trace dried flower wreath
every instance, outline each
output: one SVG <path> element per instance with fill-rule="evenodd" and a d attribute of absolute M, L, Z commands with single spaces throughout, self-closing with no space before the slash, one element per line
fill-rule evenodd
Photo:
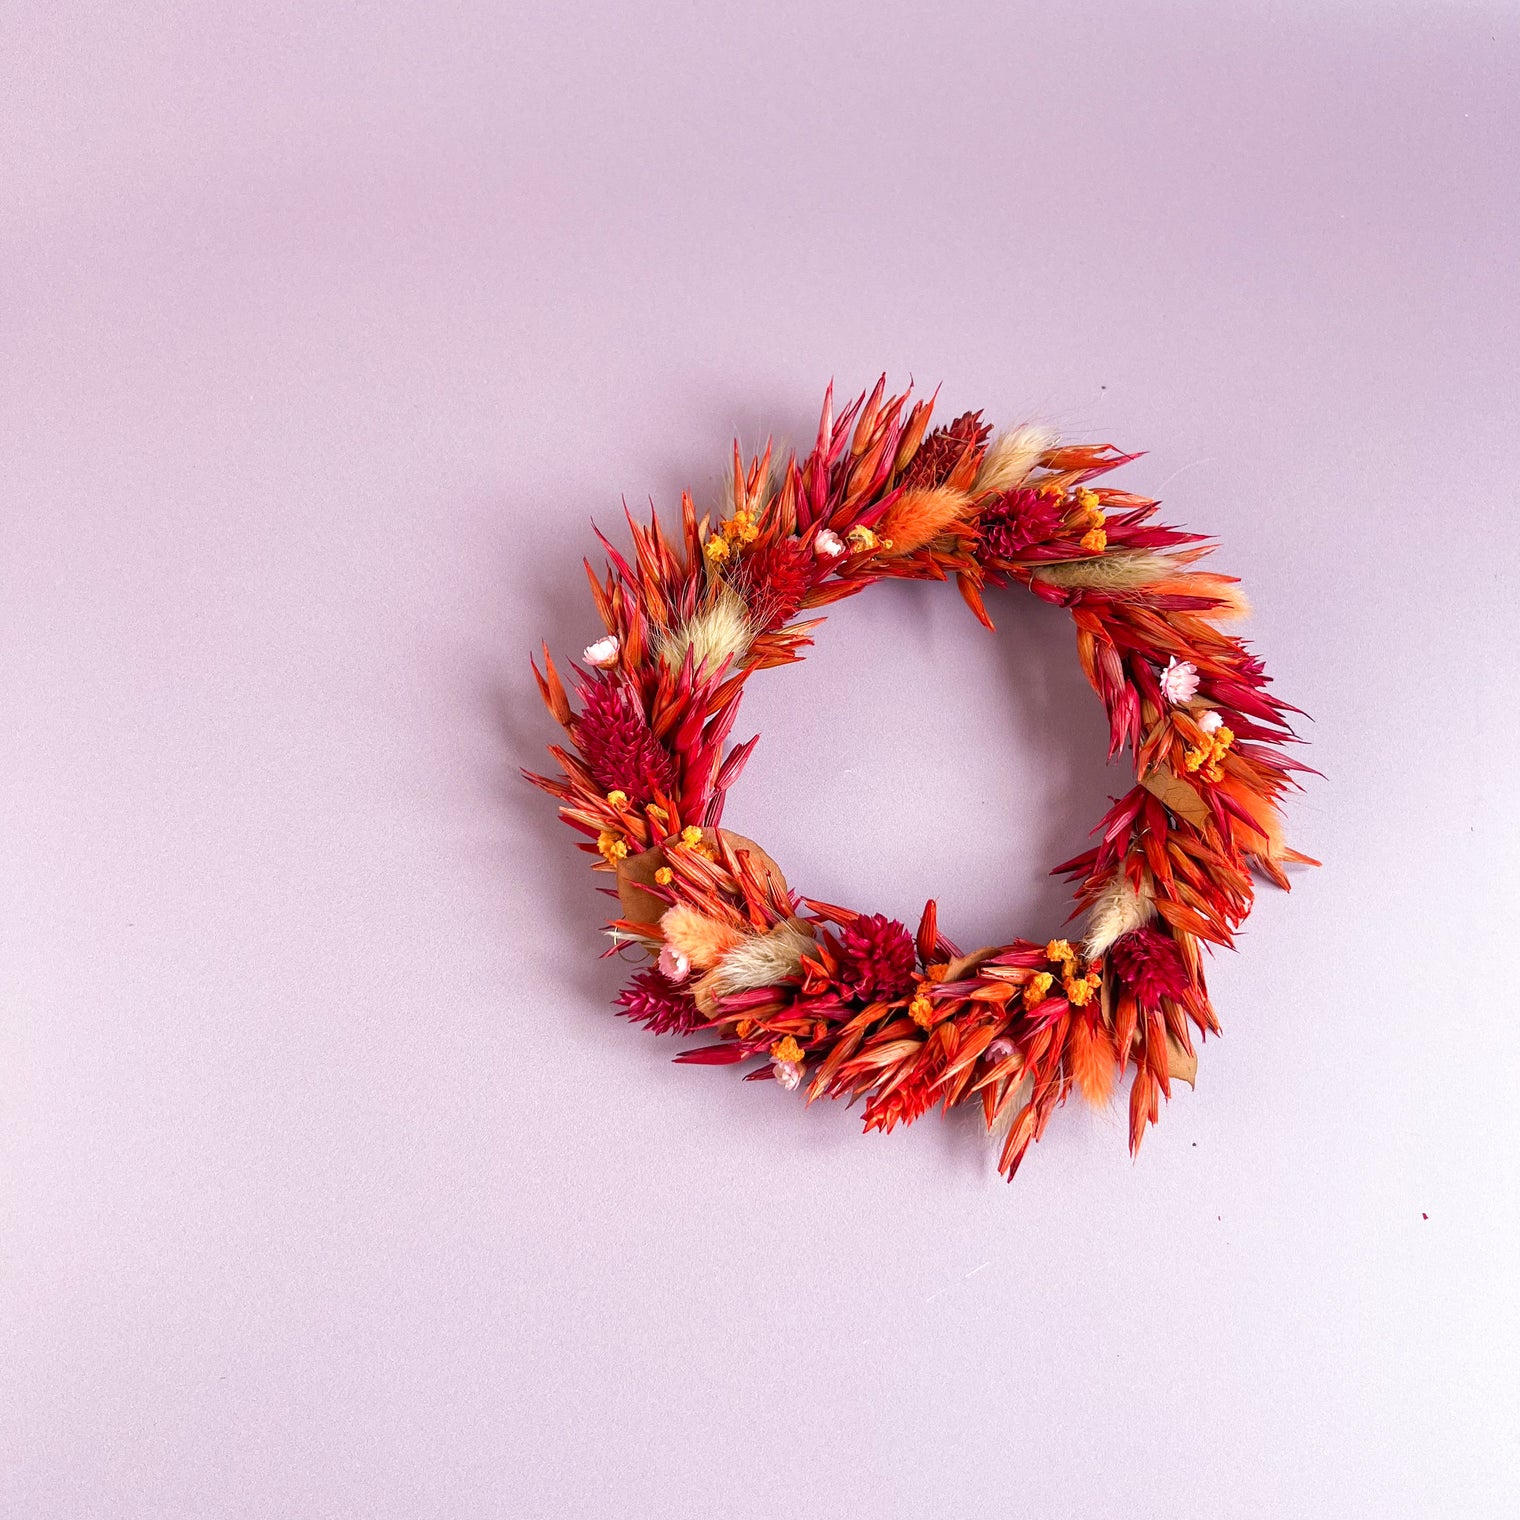
<path fill-rule="evenodd" d="M 1283 845 L 1278 805 L 1298 766 L 1280 748 L 1295 737 L 1258 659 L 1218 625 L 1247 610 L 1233 579 L 1191 568 L 1208 550 L 1200 536 L 1151 522 L 1158 502 L 1091 482 L 1133 459 L 1107 445 L 1066 446 L 1028 426 L 995 439 L 976 412 L 929 432 L 931 402 L 884 396 L 884 381 L 835 417 L 826 395 L 815 449 L 773 471 L 770 448 L 746 467 L 736 444 L 729 515 L 712 525 L 684 495 L 680 536 L 632 520 L 632 563 L 599 535 L 611 561 L 605 581 L 585 564 L 605 633 L 586 648 L 574 708 L 545 646 L 539 690 L 576 750 L 550 746 L 563 774 L 527 777 L 553 796 L 621 900 L 609 954 L 632 943 L 654 959 L 620 994 L 621 1012 L 657 1032 L 716 1031 L 717 1041 L 677 1055 L 678 1062 L 759 1064 L 747 1077 L 865 1101 L 865 1129 L 890 1129 L 940 1105 L 979 1099 L 989 1129 L 1007 1123 L 999 1167 L 1009 1177 L 1074 1087 L 1101 1104 L 1130 1067 L 1130 1149 L 1135 1150 L 1175 1079 L 1194 1080 L 1193 1036 L 1219 1031 L 1205 987 L 1200 945 L 1227 945 L 1253 903 L 1252 869 L 1286 889 L 1285 862 L 1317 863 Z M 1129 747 L 1138 779 L 1093 829 L 1099 843 L 1054 870 L 1077 883 L 1073 916 L 1085 915 L 1081 938 L 1014 942 L 964 953 L 941 933 L 932 899 L 916 927 L 796 895 L 759 845 L 719 827 L 726 795 L 758 741 L 725 749 L 749 674 L 798 660 L 817 622 L 793 619 L 886 578 L 945 579 L 953 574 L 970 609 L 990 629 L 981 589 L 1014 581 L 1073 615 L 1081 666 L 1107 708 L 1111 758 Z"/>

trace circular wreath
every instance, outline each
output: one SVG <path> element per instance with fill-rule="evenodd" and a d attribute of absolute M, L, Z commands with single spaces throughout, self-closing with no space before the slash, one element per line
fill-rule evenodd
<path fill-rule="evenodd" d="M 1092 482 L 1136 457 L 1105 445 L 1065 445 L 1027 425 L 995 438 L 976 412 L 929 431 L 931 402 L 884 396 L 884 381 L 834 417 L 830 387 L 813 451 L 773 468 L 771 448 L 746 466 L 736 443 L 730 504 L 715 524 L 684 495 L 679 535 L 633 521 L 631 561 L 598 534 L 610 561 L 605 579 L 585 565 L 605 633 L 585 649 L 572 704 L 546 647 L 538 687 L 573 747 L 550 746 L 562 774 L 527 778 L 551 794 L 621 901 L 608 955 L 636 945 L 650 958 L 617 999 L 622 1013 L 658 1033 L 717 1035 L 674 1059 L 709 1064 L 757 1062 L 747 1077 L 864 1102 L 864 1128 L 889 1130 L 939 1105 L 979 1100 L 989 1129 L 1007 1123 L 999 1167 L 1009 1177 L 1073 1088 L 1102 1104 L 1128 1070 L 1131 1151 L 1176 1079 L 1194 1081 L 1194 1039 L 1220 1029 L 1205 988 L 1201 945 L 1227 945 L 1253 903 L 1252 870 L 1287 889 L 1286 862 L 1317 863 L 1283 845 L 1278 805 L 1299 766 L 1284 753 L 1292 708 L 1268 693 L 1263 664 L 1221 626 L 1247 610 L 1233 579 L 1192 568 L 1208 550 L 1202 536 L 1154 523 L 1157 501 Z M 962 951 L 941 932 L 932 899 L 916 927 L 797 895 L 760 845 L 720 827 L 725 799 L 759 738 L 727 747 L 747 677 L 800 659 L 818 622 L 796 618 L 888 578 L 944 580 L 953 575 L 972 612 L 990 629 L 982 587 L 1017 582 L 1073 615 L 1080 665 L 1108 711 L 1111 757 L 1130 749 L 1137 779 L 1096 825 L 1097 845 L 1054 869 L 1074 881 L 1081 934 Z"/>

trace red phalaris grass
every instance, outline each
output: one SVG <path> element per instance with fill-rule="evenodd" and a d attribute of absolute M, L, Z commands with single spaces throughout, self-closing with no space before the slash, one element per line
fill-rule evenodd
<path fill-rule="evenodd" d="M 674 759 L 652 734 L 647 717 L 632 690 L 621 680 L 584 680 L 578 685 L 583 704 L 572 731 L 590 772 L 603 791 L 621 790 L 634 801 L 647 803 L 672 790 L 676 772 Z"/>

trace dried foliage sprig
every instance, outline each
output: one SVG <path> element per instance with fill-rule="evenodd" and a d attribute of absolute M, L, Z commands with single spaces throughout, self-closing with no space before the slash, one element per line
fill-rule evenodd
<path fill-rule="evenodd" d="M 1007 1123 L 998 1165 L 1009 1178 L 1072 1089 L 1101 1104 L 1128 1074 L 1132 1150 L 1176 1081 L 1195 1077 L 1194 1041 L 1220 1029 L 1205 986 L 1201 947 L 1228 944 L 1253 904 L 1253 872 L 1286 889 L 1288 863 L 1316 864 L 1283 844 L 1280 803 L 1303 766 L 1289 757 L 1294 709 L 1271 694 L 1262 664 L 1225 625 L 1246 611 L 1234 580 L 1194 568 L 1208 550 L 1203 537 L 1155 522 L 1158 501 L 1096 483 L 1136 457 L 1105 445 L 1066 445 L 1030 426 L 994 438 L 978 412 L 930 430 L 931 402 L 885 394 L 885 380 L 835 415 L 829 390 L 812 451 L 776 466 L 769 450 L 746 465 L 736 445 L 728 499 L 716 522 L 683 497 L 679 532 L 629 519 L 631 558 L 604 540 L 606 572 L 585 566 L 605 633 L 588 646 L 568 692 L 546 647 L 538 687 L 570 744 L 550 747 L 560 774 L 528 776 L 552 796 L 620 900 L 613 947 L 639 945 L 655 963 L 638 972 L 618 1000 L 621 1012 L 657 1032 L 711 1036 L 677 1061 L 750 1065 L 747 1077 L 862 1102 L 866 1129 L 891 1129 L 937 1106 L 979 1102 L 989 1129 Z M 798 896 L 759 845 L 720 828 L 725 798 L 757 741 L 729 744 L 744 684 L 753 672 L 800 660 L 817 621 L 797 618 L 885 579 L 949 579 L 989 629 L 983 588 L 1018 583 L 1073 616 L 1080 664 L 1108 713 L 1111 757 L 1130 751 L 1136 782 L 1098 822 L 1094 847 L 1055 869 L 1073 880 L 1081 935 L 962 951 L 941 933 L 933 900 L 916 927 Z"/>

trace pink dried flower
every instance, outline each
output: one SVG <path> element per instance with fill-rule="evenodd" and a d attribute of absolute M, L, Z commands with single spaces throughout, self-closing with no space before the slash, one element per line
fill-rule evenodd
<path fill-rule="evenodd" d="M 842 556 L 846 551 L 846 546 L 837 533 L 825 527 L 815 535 L 813 542 L 815 555 L 821 558 L 833 559 Z"/>
<path fill-rule="evenodd" d="M 878 915 L 860 916 L 840 933 L 840 983 L 862 1002 L 896 999 L 913 987 L 916 956 L 913 938 L 903 923 Z"/>
<path fill-rule="evenodd" d="M 785 1089 L 789 1091 L 794 1090 L 799 1086 L 802 1075 L 802 1062 L 790 1061 L 773 1058 L 771 1064 L 775 1080 Z"/>
<path fill-rule="evenodd" d="M 1180 662 L 1173 656 L 1161 674 L 1160 682 L 1163 693 L 1171 704 L 1176 705 L 1189 701 L 1196 695 L 1199 684 L 1199 674 L 1195 665 L 1189 661 Z"/>
<path fill-rule="evenodd" d="M 1145 1008 L 1156 1008 L 1163 997 L 1179 1000 L 1185 998 L 1190 986 L 1190 978 L 1180 950 L 1170 936 L 1148 927 L 1140 927 L 1121 937 L 1108 951 L 1108 960 L 1117 977 L 1133 991 L 1138 1002 Z"/>
<path fill-rule="evenodd" d="M 1218 711 L 1210 709 L 1201 714 L 1197 721 L 1199 727 L 1205 735 L 1213 735 L 1223 724 L 1223 718 Z"/>
<path fill-rule="evenodd" d="M 705 1019 L 691 994 L 683 988 L 675 986 L 657 969 L 650 967 L 638 972 L 617 997 L 616 1002 L 620 1014 L 648 1027 L 654 1033 L 687 1034 L 701 1026 Z"/>
<path fill-rule="evenodd" d="M 610 668 L 616 663 L 620 648 L 620 640 L 615 634 L 608 634 L 587 646 L 583 652 L 583 658 L 588 665 L 603 669 Z"/>
<path fill-rule="evenodd" d="M 678 984 L 685 981 L 690 974 L 691 964 L 687 956 L 667 943 L 661 946 L 658 959 L 658 967 L 661 974 L 670 984 Z"/>

